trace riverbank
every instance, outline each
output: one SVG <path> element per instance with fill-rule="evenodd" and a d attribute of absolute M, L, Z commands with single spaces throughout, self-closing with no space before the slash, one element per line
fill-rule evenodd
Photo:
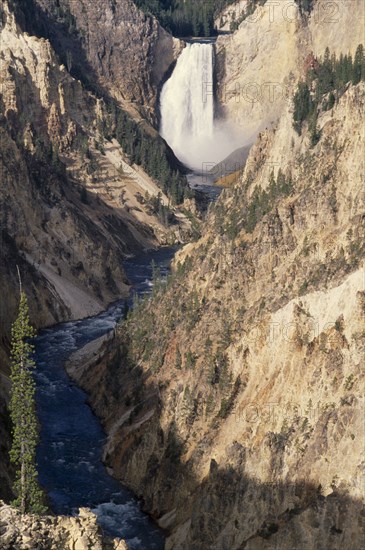
<path fill-rule="evenodd" d="M 106 334 L 87 344 L 82 348 L 73 353 L 65 364 L 66 371 L 72 380 L 76 382 L 81 378 L 88 369 L 92 367 L 100 361 L 104 354 L 108 343 L 113 341 L 115 332 L 114 329 Z"/>

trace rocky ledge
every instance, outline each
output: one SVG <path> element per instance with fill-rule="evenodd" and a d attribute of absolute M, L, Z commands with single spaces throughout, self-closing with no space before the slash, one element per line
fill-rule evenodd
<path fill-rule="evenodd" d="M 96 521 L 96 515 L 86 508 L 80 508 L 79 515 L 75 517 L 57 516 L 42 516 L 28 515 L 22 516 L 18 510 L 0 501 L 0 546 L 2 550 L 128 550 L 127 544 L 122 539 L 111 539 L 104 537 L 101 530 Z"/>

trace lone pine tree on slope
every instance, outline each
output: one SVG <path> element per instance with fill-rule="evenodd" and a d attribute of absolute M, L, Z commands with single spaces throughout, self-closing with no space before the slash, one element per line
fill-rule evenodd
<path fill-rule="evenodd" d="M 12 392 L 11 390 L 10 412 L 13 425 L 13 441 L 10 453 L 10 460 L 17 468 L 14 490 L 17 497 L 13 504 L 19 507 L 23 514 L 27 512 L 42 513 L 46 510 L 42 505 L 43 495 L 38 483 L 38 478 L 36 466 L 36 448 L 38 440 L 38 434 L 35 404 L 35 385 L 32 374 L 32 370 L 35 366 L 32 356 L 35 347 L 28 340 L 35 337 L 35 331 L 30 324 L 28 302 L 25 294 L 22 289 L 21 279 L 19 274 L 20 297 L 19 313 L 12 327 L 11 370 Z"/>

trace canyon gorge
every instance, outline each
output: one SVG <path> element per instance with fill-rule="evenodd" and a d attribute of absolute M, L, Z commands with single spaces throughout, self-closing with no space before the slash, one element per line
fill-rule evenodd
<path fill-rule="evenodd" d="M 152 548 L 208 550 L 272 549 L 295 550 L 365 548 L 364 470 L 365 246 L 364 78 L 365 4 L 360 0 L 306 0 L 215 2 L 215 11 L 203 13 L 201 28 L 207 30 L 207 18 L 215 17 L 215 36 L 173 36 L 170 31 L 181 19 L 168 19 L 162 8 L 130 0 L 4 0 L 0 8 L 0 171 L 1 179 L 0 438 L 0 513 L 0 546 L 6 548 Z M 17 265 L 29 300 L 31 321 L 41 331 L 36 346 L 38 402 L 41 439 L 39 465 L 52 515 L 21 517 L 11 506 L 14 469 L 9 460 L 11 429 L 9 416 L 11 327 L 18 307 Z M 82 481 L 87 488 L 63 491 L 61 473 L 68 460 L 91 470 Z M 88 459 L 76 451 L 69 460 L 64 441 L 80 438 L 89 428 Z"/>

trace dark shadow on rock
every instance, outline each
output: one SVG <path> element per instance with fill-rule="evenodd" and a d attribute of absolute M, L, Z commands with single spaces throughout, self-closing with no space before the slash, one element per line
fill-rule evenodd
<path fill-rule="evenodd" d="M 185 443 L 179 434 L 174 420 L 167 426 L 161 426 L 160 415 L 163 405 L 163 389 L 152 382 L 151 373 L 145 372 L 128 359 L 128 342 L 123 339 L 116 353 L 115 343 L 110 344 L 103 367 L 97 370 L 101 376 L 92 390 L 90 402 L 95 405 L 96 392 L 102 392 L 104 405 L 96 408 L 97 413 L 104 421 L 107 431 L 129 410 L 132 414 L 119 424 L 106 450 L 105 461 L 114 471 L 114 475 L 133 490 L 142 500 L 145 510 L 156 519 L 163 518 L 162 525 L 167 526 L 174 542 L 171 547 L 183 550 L 234 550 L 246 549 L 297 550 L 364 548 L 365 509 L 362 502 L 333 486 L 333 493 L 323 496 L 322 487 L 300 478 L 300 471 L 295 481 L 264 482 L 247 474 L 245 468 L 248 449 L 240 442 L 233 442 L 226 450 L 225 465 L 220 466 L 212 457 L 209 474 L 201 481 L 195 475 L 195 462 L 200 454 L 209 453 L 210 443 L 209 438 L 201 442 L 189 460 L 184 462 Z M 189 523 L 186 537 L 173 539 L 180 527 Z M 90 392 L 90 380 L 93 375 L 89 372 L 89 383 L 81 385 Z M 164 518 L 166 514 L 171 515 L 166 525 Z"/>

